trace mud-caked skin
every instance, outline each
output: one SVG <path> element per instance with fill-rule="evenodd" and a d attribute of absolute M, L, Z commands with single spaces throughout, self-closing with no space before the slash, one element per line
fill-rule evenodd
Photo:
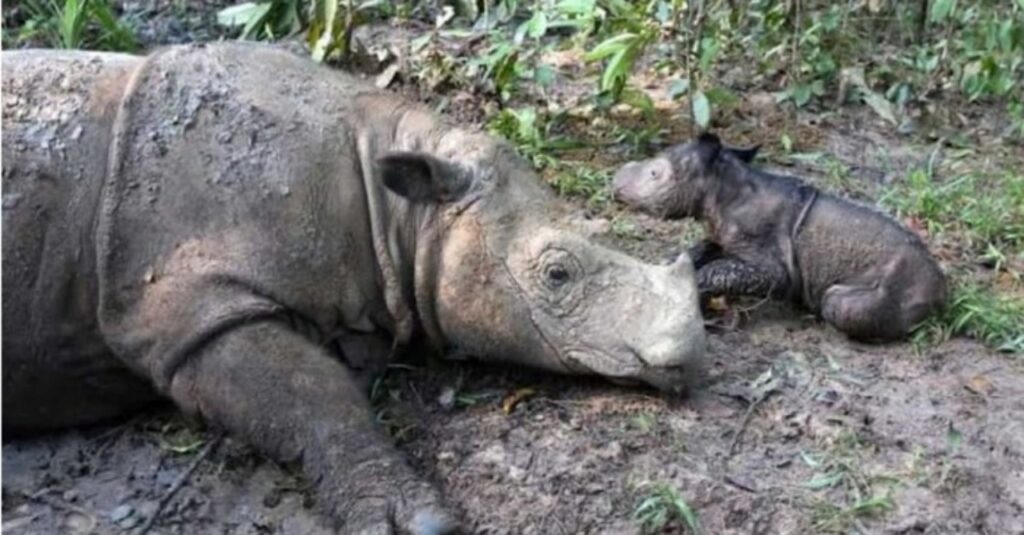
<path fill-rule="evenodd" d="M 714 134 L 704 134 L 694 141 L 669 148 L 651 160 L 628 163 L 618 170 L 613 181 L 616 197 L 632 207 L 665 218 L 694 217 L 704 222 L 708 237 L 688 251 L 698 271 L 698 285 L 702 299 L 716 295 L 770 296 L 799 302 L 854 339 L 883 341 L 902 338 L 917 324 L 942 306 L 948 294 L 944 275 L 919 237 L 885 214 L 863 205 L 824 193 L 796 178 L 769 173 L 749 166 L 758 149 L 725 148 Z"/>
<path fill-rule="evenodd" d="M 413 473 L 375 426 L 364 395 L 361 371 L 378 367 L 416 338 L 441 351 L 571 373 L 589 373 L 679 390 L 704 355 L 704 337 L 692 264 L 687 257 L 670 266 L 650 265 L 591 243 L 568 222 L 567 209 L 507 146 L 474 131 L 455 128 L 414 105 L 283 50 L 258 45 L 222 44 L 166 48 L 144 58 L 125 55 L 34 50 L 3 52 L 3 424 L 6 432 L 34 432 L 116 417 L 162 396 L 283 461 L 299 460 L 318 487 L 319 502 L 347 533 L 444 533 L 456 525 L 435 488 Z"/>

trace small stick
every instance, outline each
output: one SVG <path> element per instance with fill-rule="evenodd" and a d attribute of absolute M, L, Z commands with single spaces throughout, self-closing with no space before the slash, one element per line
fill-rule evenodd
<path fill-rule="evenodd" d="M 152 529 L 163 510 L 177 491 L 181 488 L 203 460 L 208 457 L 221 440 L 224 435 L 219 434 L 204 446 L 203 450 L 196 456 L 186 470 L 175 480 L 171 486 L 160 499 L 156 509 L 143 526 L 138 530 L 137 535 L 144 535 Z"/>
<path fill-rule="evenodd" d="M 734 454 L 741 438 L 750 422 L 755 411 L 760 404 L 769 397 L 774 390 L 770 390 L 759 396 L 750 403 L 743 420 L 732 440 L 729 449 L 729 458 L 731 458 Z"/>

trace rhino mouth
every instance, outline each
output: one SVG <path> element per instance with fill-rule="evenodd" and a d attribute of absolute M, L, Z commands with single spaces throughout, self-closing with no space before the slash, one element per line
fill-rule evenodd
<path fill-rule="evenodd" d="M 567 355 L 574 368 L 580 368 L 603 377 L 610 382 L 617 385 L 631 387 L 647 385 L 667 393 L 676 394 L 684 392 L 692 383 L 694 372 L 689 365 L 671 366 L 652 366 L 647 363 L 640 353 L 630 347 L 626 351 L 630 358 L 628 363 L 603 351 L 590 351 L 576 350 L 570 351 Z"/>

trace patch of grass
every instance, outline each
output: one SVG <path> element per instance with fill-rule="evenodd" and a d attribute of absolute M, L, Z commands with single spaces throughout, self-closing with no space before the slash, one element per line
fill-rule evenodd
<path fill-rule="evenodd" d="M 511 142 L 519 153 L 539 169 L 545 170 L 550 183 L 560 195 L 585 199 L 592 207 L 601 208 L 611 201 L 610 171 L 594 169 L 585 164 L 555 157 L 559 152 L 581 147 L 582 143 L 565 136 L 553 134 L 560 119 L 540 114 L 533 108 L 504 109 L 488 121 L 487 128 L 492 133 L 503 137 Z"/>
<path fill-rule="evenodd" d="M 820 501 L 815 504 L 812 516 L 812 524 L 816 533 L 846 533 L 862 519 L 881 516 L 886 512 L 893 509 L 894 505 L 889 496 L 874 496 L 869 498 L 860 500 L 846 506 L 839 506 L 826 501 Z"/>
<path fill-rule="evenodd" d="M 991 246 L 1001 251 L 1005 249 L 1020 251 L 1024 246 L 1024 176 L 1010 173 L 1000 176 L 963 175 L 944 182 L 936 181 L 928 169 L 916 169 L 907 176 L 906 180 L 885 192 L 880 199 L 881 203 L 896 210 L 901 214 L 918 218 L 932 234 L 947 233 L 955 234 L 963 238 L 971 249 L 977 251 L 987 250 Z"/>
<path fill-rule="evenodd" d="M 642 532 L 647 533 L 659 533 L 671 524 L 675 524 L 686 529 L 689 533 L 696 534 L 701 533 L 696 514 L 677 489 L 666 483 L 652 483 L 647 485 L 649 489 L 634 511 L 633 517 L 640 525 Z"/>
<path fill-rule="evenodd" d="M 197 452 L 205 444 L 207 440 L 202 431 L 201 427 L 194 425 L 187 421 L 173 419 L 160 426 L 159 431 L 152 433 L 161 449 L 180 455 L 187 455 Z"/>
<path fill-rule="evenodd" d="M 968 336 L 998 350 L 1013 353 L 1024 353 L 1024 300 L 1008 295 L 998 295 L 991 289 L 972 282 L 956 284 L 953 289 L 952 296 L 945 310 L 927 320 L 916 329 L 913 338 L 914 343 L 919 345 L 944 341 L 956 335 Z"/>
<path fill-rule="evenodd" d="M 631 417 L 629 423 L 629 427 L 641 433 L 648 433 L 656 427 L 657 423 L 657 419 L 655 414 L 648 412 L 644 412 Z"/>
<path fill-rule="evenodd" d="M 816 533 L 846 533 L 863 519 L 879 517 L 894 507 L 890 494 L 892 485 L 896 483 L 891 475 L 868 472 L 864 467 L 866 455 L 874 452 L 854 431 L 843 431 L 829 444 L 823 454 L 817 457 L 806 454 L 802 455 L 805 464 L 814 469 L 816 474 L 802 486 L 812 491 L 827 493 L 840 490 L 840 499 L 821 498 L 814 501 L 811 522 Z"/>
<path fill-rule="evenodd" d="M 550 182 L 560 195 L 585 199 L 592 208 L 599 209 L 604 208 L 612 199 L 610 188 L 611 175 L 609 171 L 594 169 L 583 164 L 572 162 L 565 162 L 560 165 L 561 169 Z"/>
<path fill-rule="evenodd" d="M 15 43 L 35 42 L 40 41 L 48 47 L 71 49 L 88 49 L 130 52 L 136 50 L 137 44 L 132 30 L 117 17 L 110 2 L 105 0 L 23 0 L 20 7 L 25 11 L 27 19 L 11 40 Z M 5 29 L 5 42 L 10 37 Z"/>

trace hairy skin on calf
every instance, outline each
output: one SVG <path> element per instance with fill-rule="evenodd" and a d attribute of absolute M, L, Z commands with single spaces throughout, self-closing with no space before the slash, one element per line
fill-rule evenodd
<path fill-rule="evenodd" d="M 854 339 L 881 341 L 901 338 L 920 322 L 942 307 L 947 297 L 947 284 L 943 273 L 919 237 L 888 216 L 868 206 L 823 193 L 796 178 L 768 173 L 750 165 L 758 150 L 727 148 L 712 134 L 706 134 L 691 142 L 671 147 L 652 159 L 625 164 L 614 176 L 615 196 L 630 206 L 663 218 L 694 217 L 705 222 L 708 238 L 689 249 L 695 266 L 702 300 L 715 295 L 774 297 L 800 303 Z"/>

